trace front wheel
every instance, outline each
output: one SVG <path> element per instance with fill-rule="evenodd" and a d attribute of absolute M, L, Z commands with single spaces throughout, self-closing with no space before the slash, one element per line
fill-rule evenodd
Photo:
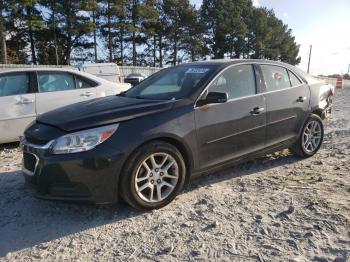
<path fill-rule="evenodd" d="M 304 158 L 312 156 L 318 151 L 322 144 L 323 140 L 324 132 L 324 128 L 323 123 L 320 117 L 312 113 L 306 122 L 298 139 L 294 145 L 290 148 L 293 154 L 297 156 L 304 157 Z"/>
<path fill-rule="evenodd" d="M 121 176 L 120 190 L 122 198 L 130 205 L 138 209 L 145 209 L 147 210 L 160 208 L 171 202 L 182 189 L 184 184 L 186 173 L 186 169 L 184 160 L 178 149 L 171 144 L 160 141 L 156 141 L 145 145 L 138 149 L 130 158 Z"/>

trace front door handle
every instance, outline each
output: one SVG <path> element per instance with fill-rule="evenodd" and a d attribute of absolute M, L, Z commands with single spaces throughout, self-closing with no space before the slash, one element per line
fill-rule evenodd
<path fill-rule="evenodd" d="M 253 115 L 257 115 L 261 113 L 266 109 L 262 107 L 255 107 L 251 112 L 250 110 L 250 114 Z"/>
<path fill-rule="evenodd" d="M 299 98 L 295 101 L 299 102 L 303 102 L 308 98 L 304 96 L 299 96 L 301 97 L 297 97 Z"/>
<path fill-rule="evenodd" d="M 81 96 L 85 96 L 88 97 L 94 94 L 91 92 L 86 92 L 82 94 L 81 95 Z"/>

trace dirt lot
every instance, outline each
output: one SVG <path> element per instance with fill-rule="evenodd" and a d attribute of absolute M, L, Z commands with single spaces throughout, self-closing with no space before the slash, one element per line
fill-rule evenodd
<path fill-rule="evenodd" d="M 122 204 L 111 207 L 97 207 L 39 200 L 35 199 L 25 187 L 20 170 L 21 155 L 16 145 L 8 145 L 0 149 L 0 260 L 9 261 L 26 261 L 39 260 L 48 261 L 75 260 L 87 261 L 108 260 L 145 260 L 168 261 L 183 260 L 252 261 L 350 261 L 350 88 L 338 91 L 335 98 L 333 114 L 327 124 L 324 145 L 317 155 L 309 159 L 301 160 L 290 155 L 287 150 L 252 161 L 193 181 L 179 197 L 170 205 L 160 210 L 149 212 L 138 212 Z"/>

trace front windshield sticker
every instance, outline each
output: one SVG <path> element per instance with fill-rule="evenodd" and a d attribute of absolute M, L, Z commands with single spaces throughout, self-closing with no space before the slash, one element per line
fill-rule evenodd
<path fill-rule="evenodd" d="M 190 68 L 184 73 L 189 74 L 203 74 L 209 71 L 211 69 L 207 68 Z"/>

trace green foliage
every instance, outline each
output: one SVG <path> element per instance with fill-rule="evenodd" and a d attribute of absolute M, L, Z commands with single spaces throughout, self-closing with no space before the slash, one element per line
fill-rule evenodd
<path fill-rule="evenodd" d="M 214 58 L 250 58 L 278 60 L 297 65 L 301 61 L 298 56 L 299 50 L 291 31 L 281 20 L 276 17 L 273 11 L 265 8 L 257 8 L 253 6 L 251 0 L 204 0 L 199 10 L 190 4 L 189 0 L 23 0 L 13 1 L 0 1 L 1 21 L 7 34 L 6 43 L 9 62 L 19 63 L 64 64 L 98 60 L 97 54 L 101 61 L 112 61 L 121 64 L 162 66 L 166 64 L 174 64 L 202 59 L 208 55 Z"/>

